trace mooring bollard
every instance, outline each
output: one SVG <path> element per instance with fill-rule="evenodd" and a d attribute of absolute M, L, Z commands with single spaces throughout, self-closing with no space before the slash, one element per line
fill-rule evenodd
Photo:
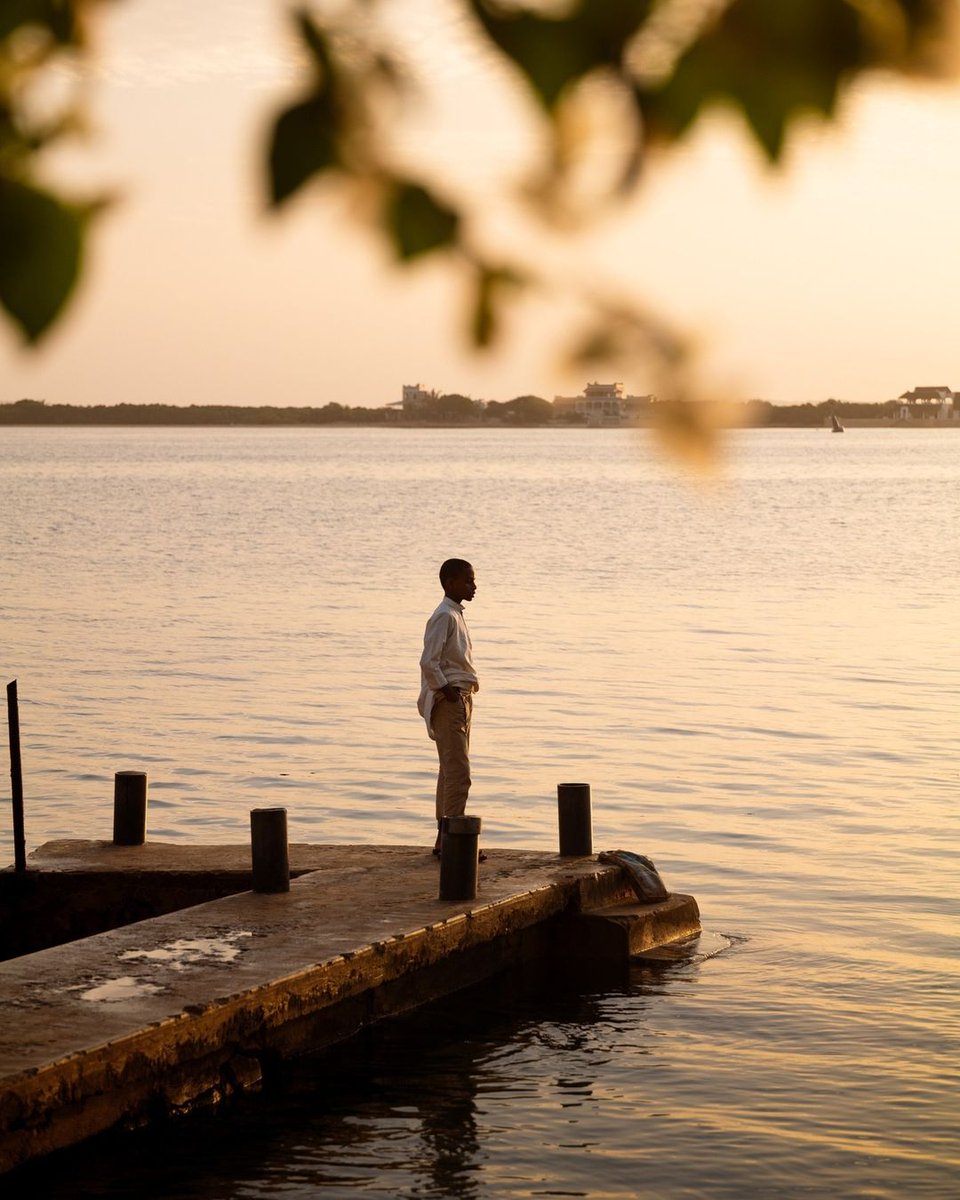
<path fill-rule="evenodd" d="M 439 899 L 447 901 L 474 900 L 477 894 L 479 843 L 481 818 L 474 816 L 454 816 L 443 818 L 440 863 Z"/>
<path fill-rule="evenodd" d="M 145 841 L 147 793 L 147 778 L 145 773 L 136 771 L 121 771 L 115 773 L 113 834 L 113 845 L 132 846 L 143 845 Z"/>
<path fill-rule="evenodd" d="M 592 823 L 590 785 L 583 783 L 563 783 L 558 785 L 559 856 L 592 856 Z"/>
<path fill-rule="evenodd" d="M 250 810 L 253 883 L 253 891 L 261 893 L 280 893 L 289 891 L 290 882 L 287 831 L 287 811 L 284 807 Z"/>

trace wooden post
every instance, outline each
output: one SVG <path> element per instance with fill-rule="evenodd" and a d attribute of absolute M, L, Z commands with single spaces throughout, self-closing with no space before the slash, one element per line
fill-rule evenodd
<path fill-rule="evenodd" d="M 281 893 L 289 891 L 290 884 L 287 829 L 287 811 L 284 807 L 250 810 L 253 881 L 253 891 L 263 893 Z"/>
<path fill-rule="evenodd" d="M 592 823 L 590 785 L 583 783 L 563 783 L 558 786 L 559 855 L 563 856 L 575 856 L 579 857 L 592 855 Z"/>
<path fill-rule="evenodd" d="M 7 701 L 11 773 L 15 870 L 22 873 L 26 870 L 25 838 L 22 773 L 17 686 L 17 680 L 7 683 Z"/>
<path fill-rule="evenodd" d="M 473 816 L 453 816 L 443 818 L 440 863 L 439 899 L 447 901 L 474 900 L 477 893 L 479 842 L 481 818 Z"/>
<path fill-rule="evenodd" d="M 135 846 L 144 844 L 146 828 L 147 780 L 146 773 L 134 771 L 121 771 L 115 773 L 113 834 L 113 844 L 120 846 Z"/>

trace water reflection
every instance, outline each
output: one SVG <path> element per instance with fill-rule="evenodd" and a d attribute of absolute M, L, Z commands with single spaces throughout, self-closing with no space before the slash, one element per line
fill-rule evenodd
<path fill-rule="evenodd" d="M 287 1095 L 315 1108 L 319 1100 L 328 1117 L 305 1153 L 319 1170 L 313 1178 L 324 1186 L 358 1190 L 376 1189 L 388 1194 L 473 1198 L 491 1194 L 491 1145 L 504 1135 L 523 1138 L 524 1113 L 543 1082 L 537 1070 L 527 1071 L 525 1058 L 567 1058 L 572 1067 L 589 1040 L 588 1027 L 602 1018 L 597 996 L 583 992 L 574 981 L 564 985 L 515 972 L 463 994 L 455 995 L 395 1025 L 368 1031 L 354 1043 L 296 1067 L 286 1078 Z M 564 1108 L 579 1105 L 592 1094 L 592 1079 L 560 1077 L 550 1082 Z M 489 1120 L 506 1099 L 516 1125 Z"/>

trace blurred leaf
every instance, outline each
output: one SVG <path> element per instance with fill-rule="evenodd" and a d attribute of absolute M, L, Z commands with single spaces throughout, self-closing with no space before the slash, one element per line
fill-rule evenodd
<path fill-rule="evenodd" d="M 277 207 L 284 203 L 312 177 L 339 164 L 338 137 L 342 116 L 336 100 L 337 78 L 326 34 L 307 9 L 300 9 L 293 13 L 299 35 L 316 68 L 314 85 L 307 97 L 281 113 L 275 121 L 270 142 L 268 161 L 271 205 Z"/>
<path fill-rule="evenodd" d="M 269 175 L 272 206 L 277 207 L 288 199 L 313 176 L 337 165 L 338 155 L 334 132 L 335 124 L 334 108 L 328 93 L 321 93 L 284 111 L 277 119 L 273 129 L 269 153 Z"/>
<path fill-rule="evenodd" d="M 620 350 L 620 340 L 602 323 L 598 323 L 583 334 L 569 351 L 567 363 L 570 368 L 593 368 L 617 356 Z"/>
<path fill-rule="evenodd" d="M 471 0 L 471 6 L 489 37 L 523 72 L 546 107 L 552 110 L 567 85 L 600 67 L 609 66 L 620 69 L 625 47 L 650 12 L 655 0 L 581 0 L 568 15 L 546 16 L 495 6 L 488 0 Z"/>
<path fill-rule="evenodd" d="M 742 407 L 720 401 L 700 400 L 680 397 L 655 403 L 651 409 L 652 431 L 666 451 L 688 467 L 701 474 L 710 474 L 720 466 L 724 433 L 743 424 L 745 414 Z"/>
<path fill-rule="evenodd" d="M 950 45 L 951 23 L 956 21 L 955 0 L 887 0 L 883 3 L 873 0 L 848 0 L 864 23 L 864 37 L 870 46 L 877 63 L 909 72 L 918 70 L 926 74 L 939 75 L 956 68 L 945 53 Z"/>
<path fill-rule="evenodd" d="M 298 26 L 301 39 L 313 59 L 321 79 L 329 81 L 333 74 L 332 61 L 327 42 L 326 34 L 318 25 L 310 12 L 304 9 L 300 9 L 294 14 Z"/>
<path fill-rule="evenodd" d="M 85 217 L 80 211 L 66 206 L 51 195 L 20 183 L 0 180 L 0 292 L 0 302 L 31 342 L 37 341 L 61 312 L 75 284 L 81 264 Z"/>
<path fill-rule="evenodd" d="M 55 40 L 63 44 L 69 44 L 79 40 L 80 28 L 77 16 L 78 4 L 75 0 L 2 0 L 0 7 L 0 41 L 21 26 L 32 26 L 46 28 Z"/>
<path fill-rule="evenodd" d="M 371 77 L 385 84 L 398 95 L 412 90 L 414 81 L 409 73 L 395 57 L 381 51 L 374 56 L 371 66 Z"/>
<path fill-rule="evenodd" d="M 429 192 L 419 185 L 401 183 L 393 192 L 386 211 L 386 223 L 399 257 L 403 260 L 408 260 L 451 244 L 456 238 L 459 227 L 459 214 L 436 200 Z"/>
<path fill-rule="evenodd" d="M 472 343 L 478 348 L 485 348 L 492 344 L 496 337 L 498 330 L 495 308 L 494 291 L 489 272 L 481 270 L 477 284 L 471 324 Z"/>
<path fill-rule="evenodd" d="M 828 116 L 833 112 L 840 83 L 866 65 L 869 54 L 859 16 L 847 0 L 734 0 L 707 34 L 696 41 L 679 62 L 674 73 L 660 89 L 638 95 L 645 123 L 651 136 L 674 140 L 681 137 L 708 103 L 724 99 L 740 107 L 755 136 L 772 162 L 780 158 L 788 125 L 796 114 L 813 111 Z"/>
<path fill-rule="evenodd" d="M 495 341 L 500 329 L 499 310 L 507 291 L 523 287 L 527 281 L 517 272 L 503 267 L 494 268 L 481 263 L 477 269 L 471 327 L 471 335 L 474 346 L 480 349 L 488 347 Z"/>
<path fill-rule="evenodd" d="M 591 313 L 567 353 L 566 361 L 569 368 L 590 369 L 601 366 L 616 366 L 618 370 L 631 371 L 640 363 L 655 363 L 668 372 L 677 372 L 688 357 L 690 348 L 668 327 L 633 303 L 612 301 L 601 294 L 588 297 Z"/>

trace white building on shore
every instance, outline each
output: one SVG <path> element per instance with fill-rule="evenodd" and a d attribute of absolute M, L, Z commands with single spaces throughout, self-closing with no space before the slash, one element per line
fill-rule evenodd
<path fill-rule="evenodd" d="M 943 421 L 960 420 L 960 393 L 954 393 L 947 385 L 915 387 L 899 397 L 898 421 L 926 420 Z"/>
<path fill-rule="evenodd" d="M 402 385 L 402 407 L 404 415 L 414 415 L 428 403 L 438 398 L 439 393 L 434 389 L 428 391 L 420 382 L 412 385 Z"/>
<path fill-rule="evenodd" d="M 606 426 L 632 423 L 640 421 L 654 401 L 654 395 L 637 396 L 624 394 L 622 382 L 605 383 L 590 382 L 579 396 L 555 396 L 553 402 L 556 416 L 562 419 L 574 415 L 583 417 L 588 425 Z"/>

